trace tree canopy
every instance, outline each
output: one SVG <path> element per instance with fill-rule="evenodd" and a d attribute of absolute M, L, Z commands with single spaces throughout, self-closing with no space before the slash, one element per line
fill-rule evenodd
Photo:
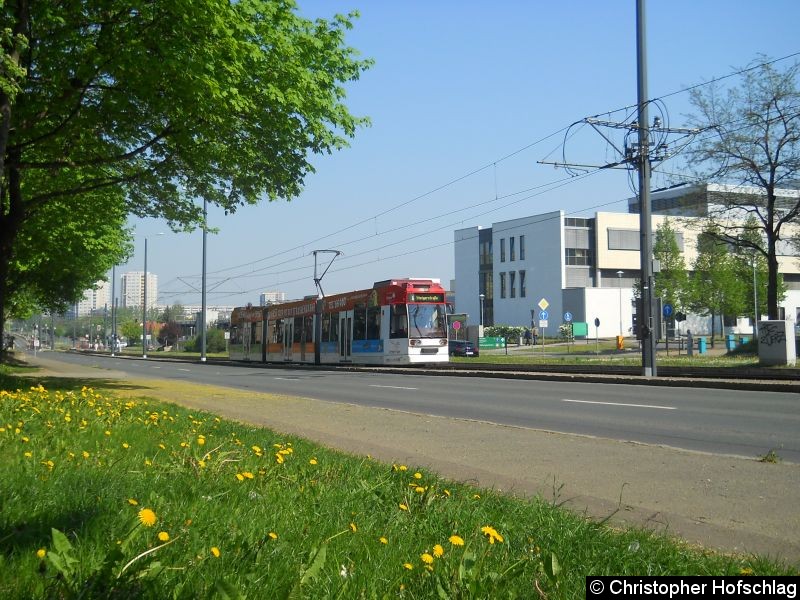
<path fill-rule="evenodd" d="M 191 228 L 202 221 L 201 198 L 231 211 L 263 199 L 290 199 L 300 194 L 306 175 L 314 171 L 310 156 L 341 149 L 367 119 L 352 115 L 344 104 L 346 83 L 357 79 L 370 64 L 344 43 L 356 14 L 313 20 L 300 17 L 292 0 L 174 0 L 166 3 L 137 0 L 78 0 L 64 4 L 37 0 L 7 0 L 0 3 L 0 312 L 4 315 L 20 291 L 12 270 L 49 270 L 45 262 L 23 253 L 20 244 L 24 228 L 48 210 L 70 223 L 76 212 L 114 206 L 117 214 L 163 217 L 176 227 Z M 58 294 L 33 294 L 33 300 L 46 303 L 75 299 L 74 289 Z M 116 243 L 116 257 L 125 252 L 125 236 L 115 235 L 105 247 L 85 251 L 106 252 Z M 87 279 L 100 279 L 108 265 L 98 260 L 87 272 Z"/>
<path fill-rule="evenodd" d="M 724 90 L 717 85 L 692 90 L 691 101 L 699 113 L 691 118 L 695 125 L 709 130 L 699 137 L 689 154 L 691 164 L 698 168 L 701 179 L 730 185 L 730 193 L 718 194 L 708 216 L 721 240 L 739 248 L 749 248 L 765 257 L 768 275 L 766 306 L 770 320 L 778 317 L 779 282 L 777 257 L 792 238 L 791 225 L 800 222 L 800 125 L 800 91 L 797 80 L 800 64 L 795 63 L 780 71 L 773 62 L 762 62 L 743 72 L 740 86 Z M 748 235 L 747 216 L 753 216 L 764 237 Z"/>

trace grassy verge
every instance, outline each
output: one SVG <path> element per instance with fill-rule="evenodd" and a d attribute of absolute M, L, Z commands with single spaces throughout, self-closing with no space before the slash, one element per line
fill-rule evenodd
<path fill-rule="evenodd" d="M 307 598 L 373 598 L 392 597 L 419 598 L 521 597 L 583 598 L 586 574 L 785 574 L 793 571 L 759 557 L 732 557 L 706 553 L 642 531 L 617 532 L 535 499 L 522 500 L 444 480 L 412 465 L 388 465 L 338 453 L 302 440 L 147 399 L 119 400 L 104 390 L 47 390 L 0 370 L 0 408 L 0 458 L 5 470 L 0 482 L 0 594 L 7 598 L 196 597 Z"/>

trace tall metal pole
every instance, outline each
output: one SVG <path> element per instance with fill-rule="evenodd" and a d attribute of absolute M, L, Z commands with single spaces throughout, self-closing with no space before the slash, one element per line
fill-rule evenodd
<path fill-rule="evenodd" d="M 201 352 L 200 361 L 204 363 L 207 359 L 206 354 L 206 313 L 207 309 L 206 300 L 206 259 L 207 223 L 207 199 L 203 198 L 203 217 L 202 250 L 201 304 L 200 329 L 201 327 Z"/>
<path fill-rule="evenodd" d="M 117 342 L 116 339 L 116 292 L 115 283 L 116 279 L 115 272 L 115 264 L 112 267 L 112 291 L 111 326 L 112 330 L 111 345 L 111 356 L 114 357 Z"/>
<path fill-rule="evenodd" d="M 147 334 L 146 330 L 147 318 L 147 246 L 147 237 L 145 237 L 144 254 L 144 266 L 143 289 L 143 305 L 142 312 L 143 316 L 142 331 L 142 358 L 147 358 Z"/>
<path fill-rule="evenodd" d="M 649 128 L 646 52 L 646 29 L 645 0 L 637 0 L 637 67 L 639 170 L 640 226 L 640 256 L 642 283 L 642 303 L 643 313 L 640 328 L 642 339 L 642 364 L 644 376 L 656 376 L 656 338 L 654 330 L 653 303 L 652 241 L 651 220 L 650 185 Z"/>
<path fill-rule="evenodd" d="M 753 329 L 754 341 L 757 341 L 758 337 L 758 318 L 759 314 L 758 305 L 757 286 L 756 269 L 756 262 L 755 251 L 753 257 L 753 265 L 754 307 L 754 327 Z"/>

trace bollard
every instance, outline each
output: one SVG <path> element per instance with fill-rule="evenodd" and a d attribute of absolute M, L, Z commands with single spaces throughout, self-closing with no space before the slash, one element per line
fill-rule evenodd
<path fill-rule="evenodd" d="M 704 337 L 698 337 L 698 354 L 705 354 L 707 350 L 706 338 Z"/>

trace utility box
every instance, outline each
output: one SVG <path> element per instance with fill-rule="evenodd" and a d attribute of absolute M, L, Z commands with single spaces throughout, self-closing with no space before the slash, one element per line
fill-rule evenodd
<path fill-rule="evenodd" d="M 772 321 L 758 321 L 758 341 L 759 361 L 760 365 L 767 366 L 777 365 L 796 366 L 796 348 L 794 331 L 791 323 L 784 320 L 776 320 Z"/>

